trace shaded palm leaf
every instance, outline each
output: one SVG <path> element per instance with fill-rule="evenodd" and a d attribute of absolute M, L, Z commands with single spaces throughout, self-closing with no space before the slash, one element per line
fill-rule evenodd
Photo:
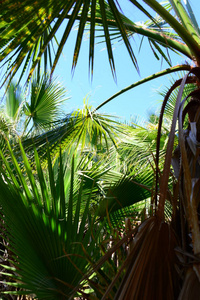
<path fill-rule="evenodd" d="M 192 300 L 193 300 L 197 299 L 199 294 L 200 290 L 199 280 L 195 272 L 192 268 L 189 268 L 187 271 L 187 272 L 183 286 L 180 294 L 179 299 L 182 300 L 188 298 Z"/>
<path fill-rule="evenodd" d="M 121 175 L 117 182 L 113 185 L 111 185 L 105 188 L 106 194 L 100 203 L 98 210 L 98 214 L 101 216 L 106 216 L 107 212 L 111 213 L 119 209 L 123 209 L 125 207 L 130 206 L 148 198 L 151 196 L 152 181 L 153 177 L 152 174 L 152 170 L 147 170 L 143 169 L 141 173 L 136 175 L 133 177 L 129 176 L 125 177 L 120 174 L 117 176 Z"/>

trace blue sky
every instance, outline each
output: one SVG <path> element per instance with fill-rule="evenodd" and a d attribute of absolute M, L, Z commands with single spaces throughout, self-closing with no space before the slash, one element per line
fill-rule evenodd
<path fill-rule="evenodd" d="M 81 51 L 77 66 L 73 78 L 71 72 L 72 56 L 75 43 L 76 30 L 74 30 L 64 49 L 62 57 L 59 62 L 54 74 L 64 85 L 68 91 L 68 96 L 72 97 L 66 104 L 66 109 L 68 112 L 74 109 L 82 107 L 84 97 L 88 97 L 90 103 L 95 107 L 120 90 L 133 83 L 143 78 L 168 67 L 166 63 L 156 59 L 150 49 L 148 42 L 144 42 L 141 52 L 137 51 L 140 44 L 140 39 L 136 38 L 132 41 L 133 48 L 137 57 L 140 70 L 140 76 L 136 71 L 123 44 L 119 42 L 114 45 L 114 54 L 117 77 L 117 84 L 113 79 L 107 57 L 107 53 L 104 44 L 97 45 L 95 51 L 95 60 L 93 80 L 92 83 L 89 78 L 88 61 L 88 42 L 86 37 L 82 45 Z M 159 79 L 154 80 L 125 93 L 104 106 L 100 111 L 106 113 L 121 117 L 124 120 L 128 121 L 136 116 L 140 116 L 143 119 L 147 119 L 149 114 L 158 110 L 159 104 L 162 100 L 160 95 L 155 91 L 170 85 L 169 81 L 172 75 L 168 75 Z M 145 17 L 132 5 L 127 1 L 122 2 L 128 4 L 122 9 L 135 21 L 143 21 Z M 173 65 L 184 63 L 186 59 L 185 57 L 171 53 L 170 55 Z M 198 0 L 190 1 L 195 12 L 199 6 Z"/>

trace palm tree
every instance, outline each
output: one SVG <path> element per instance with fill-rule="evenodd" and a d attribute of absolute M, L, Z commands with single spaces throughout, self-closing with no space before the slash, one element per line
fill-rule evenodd
<path fill-rule="evenodd" d="M 29 68 L 27 82 L 31 77 L 34 71 L 40 72 L 41 66 L 46 70 L 49 66 L 52 74 L 75 21 L 79 21 L 77 38 L 75 46 L 72 69 L 74 69 L 78 60 L 84 29 L 89 23 L 90 33 L 89 64 L 92 72 L 94 61 L 94 49 L 96 29 L 103 28 L 109 62 L 114 76 L 115 76 L 115 67 L 112 46 L 112 39 L 121 37 L 126 47 L 136 69 L 138 69 L 137 60 L 130 43 L 130 36 L 137 34 L 147 38 L 155 55 L 160 54 L 166 61 L 170 62 L 164 51 L 169 49 L 181 53 L 191 60 L 190 64 L 174 66 L 143 79 L 124 89 L 104 102 L 97 109 L 127 90 L 160 76 L 182 70 L 190 71 L 181 79 L 176 81 L 166 93 L 160 115 L 158 130 L 157 147 L 155 160 L 156 168 L 155 188 L 152 197 L 152 216 L 143 222 L 138 231 L 134 236 L 134 245 L 130 248 L 130 253 L 119 271 L 110 284 L 103 298 L 128 299 L 184 299 L 197 299 L 200 286 L 199 282 L 200 272 L 199 267 L 200 237 L 198 213 L 199 181 L 199 96 L 200 34 L 198 25 L 190 5 L 188 1 L 183 2 L 175 0 L 170 0 L 169 4 L 163 5 L 154 0 L 143 0 L 147 6 L 142 5 L 135 0 L 129 0 L 132 4 L 145 14 L 149 19 L 145 24 L 138 25 L 127 18 L 120 10 L 118 1 L 112 0 L 61 1 L 53 2 L 39 1 L 33 2 L 27 0 L 22 2 L 2 1 L 0 38 L 1 56 L 2 64 L 8 66 L 7 71 L 2 79 L 2 85 L 12 79 L 22 65 L 21 76 Z M 178 87 L 180 87 L 177 98 L 172 120 L 163 170 L 159 170 L 161 130 L 164 111 L 170 95 Z M 54 44 L 55 35 L 58 29 L 67 19 L 68 21 L 54 56 L 51 51 Z M 175 163 L 173 186 L 173 193 L 169 193 L 168 184 L 171 171 L 171 162 L 172 156 Z M 170 221 L 166 219 L 164 214 L 167 200 L 171 203 L 173 209 Z M 196 89 L 182 99 L 184 86 L 194 84 Z M 178 118 L 178 145 L 173 154 L 175 132 L 177 123 Z M 110 257 L 115 250 L 112 250 L 100 262 Z M 119 275 L 123 277 L 122 284 L 118 286 Z M 151 14 L 152 9 L 158 15 L 154 18 Z M 94 271 L 97 272 L 97 267 L 93 267 Z M 189 98 L 189 104 L 185 104 Z"/>

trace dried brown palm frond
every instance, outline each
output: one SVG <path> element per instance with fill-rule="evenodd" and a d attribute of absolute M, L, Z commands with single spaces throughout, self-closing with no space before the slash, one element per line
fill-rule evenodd
<path fill-rule="evenodd" d="M 183 209 L 182 214 L 186 221 L 185 235 L 182 234 L 182 244 L 184 260 L 187 264 L 185 268 L 184 281 L 179 299 L 198 299 L 200 291 L 200 261 L 199 257 L 200 249 L 200 239 L 199 216 L 200 176 L 200 166 L 199 162 L 200 148 L 200 88 L 189 94 L 190 100 L 188 105 L 183 109 L 186 98 L 181 102 L 179 113 L 179 147 L 176 151 L 176 158 L 173 159 L 178 167 L 177 160 L 179 160 L 179 167 L 178 169 L 180 181 L 179 190 L 179 199 Z M 184 121 L 186 116 L 188 116 L 189 124 L 187 129 L 183 130 Z M 189 255 L 185 252 L 189 252 Z"/>
<path fill-rule="evenodd" d="M 174 249 L 177 245 L 177 242 L 175 234 L 171 226 L 155 217 L 151 217 L 142 224 L 135 238 L 135 244 L 129 256 L 127 271 L 115 297 L 115 299 L 121 299 L 125 300 L 132 299 L 148 299 L 152 300 L 159 299 L 175 299 L 179 290 L 179 285 L 177 273 L 177 260 Z"/>
<path fill-rule="evenodd" d="M 139 229 L 138 233 L 135 237 L 135 244 L 129 257 L 126 269 L 126 273 L 115 297 L 115 299 L 121 299 L 125 300 L 132 299 L 176 299 L 180 290 L 179 281 L 181 280 L 177 271 L 177 258 L 175 252 L 178 242 L 175 233 L 170 224 L 166 224 L 164 217 L 164 207 L 168 192 L 168 185 L 173 147 L 176 124 L 183 91 L 185 84 L 189 82 L 187 74 L 183 79 L 183 80 L 175 84 L 166 96 L 160 118 L 159 126 L 161 128 L 164 109 L 165 104 L 170 94 L 176 86 L 180 85 L 180 87 L 174 112 L 168 144 L 166 154 L 163 172 L 161 177 L 159 180 L 157 175 L 157 185 L 159 181 L 159 192 L 155 199 L 155 215 L 143 223 Z M 160 137 L 158 133 L 157 167 L 158 166 L 159 156 L 159 141 Z"/>
<path fill-rule="evenodd" d="M 180 294 L 178 300 L 182 300 L 187 299 L 194 300 L 199 299 L 200 292 L 200 288 L 199 279 L 197 276 L 197 275 L 192 267 L 191 267 L 189 268 L 188 268 L 183 286 Z"/>

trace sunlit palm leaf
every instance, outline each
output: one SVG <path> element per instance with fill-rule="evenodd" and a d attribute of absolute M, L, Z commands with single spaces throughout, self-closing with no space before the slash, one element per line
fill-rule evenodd
<path fill-rule="evenodd" d="M 11 139 L 18 136 L 22 130 L 20 122 L 21 118 L 23 114 L 23 97 L 20 86 L 12 82 L 8 88 L 7 91 L 6 95 L 2 98 L 1 108 L 1 112 L 2 118 L 1 116 L 2 127 L 5 120 L 7 122 L 8 131 L 6 135 L 8 139 Z"/>
<path fill-rule="evenodd" d="M 185 9 L 184 5 L 180 2 L 176 0 L 170 0 L 170 2 L 177 16 L 184 27 L 188 30 L 189 34 L 191 34 L 196 41 L 199 42 L 199 35 L 198 28 L 194 27 L 193 22 L 195 18 L 194 15 L 192 19 L 191 20 L 191 16 L 190 18 L 192 11 L 191 9 L 190 14 L 189 16 L 187 10 L 188 9 Z M 186 1 L 186 5 L 187 3 L 189 1 Z M 187 4 L 186 7 L 188 7 Z"/>
<path fill-rule="evenodd" d="M 25 126 L 24 133 L 26 130 L 30 132 L 34 130 L 34 134 L 39 133 L 52 127 L 53 122 L 58 121 L 62 117 L 61 112 L 61 105 L 67 99 L 65 96 L 65 89 L 61 85 L 61 84 L 54 81 L 50 81 L 47 76 L 43 76 L 40 80 L 35 80 L 31 83 L 31 87 L 30 104 L 27 100 L 24 109 L 25 114 L 27 117 Z"/>
<path fill-rule="evenodd" d="M 9 122 L 7 119 L 0 115 L 0 149 L 3 151 L 6 146 L 6 141 L 7 139 L 12 140 L 14 140 L 17 136 L 16 132 L 12 123 L 13 122 Z"/>
<path fill-rule="evenodd" d="M 8 117 L 13 121 L 17 118 L 17 114 L 18 114 L 19 107 L 22 101 L 22 97 L 20 89 L 16 84 L 12 83 L 11 84 L 7 92 L 6 103 L 6 112 Z"/>
<path fill-rule="evenodd" d="M 22 148 L 21 148 L 25 166 L 29 180 L 27 183 L 23 180 L 23 176 L 10 148 L 10 151 L 19 179 L 24 185 L 19 185 L 12 175 L 9 180 L 5 172 L 1 167 L 2 175 L 0 179 L 1 191 L 0 201 L 2 206 L 10 243 L 10 247 L 13 252 L 13 264 L 16 269 L 13 280 L 21 280 L 16 285 L 25 289 L 27 293 L 35 294 L 39 299 L 57 299 L 60 297 L 70 297 L 74 289 L 87 269 L 88 261 L 84 258 L 86 250 L 89 256 L 94 249 L 91 232 L 87 226 L 87 220 L 89 212 L 89 197 L 82 215 L 82 219 L 80 221 L 80 212 L 81 190 L 79 195 L 74 214 L 73 209 L 73 193 L 69 192 L 69 196 L 67 199 L 64 191 L 63 172 L 62 164 L 60 159 L 60 167 L 59 180 L 56 186 L 56 191 L 58 197 L 58 201 L 53 203 L 51 192 L 47 186 L 53 187 L 55 181 L 52 172 L 49 172 L 49 181 L 46 181 L 36 152 L 36 161 L 38 174 L 38 178 L 42 191 L 38 186 L 30 165 Z M 73 189 L 74 172 L 72 164 L 71 181 L 71 192 Z M 51 170 L 51 161 L 49 161 L 49 166 Z M 7 169 L 9 173 L 13 171 Z M 19 291 L 18 294 L 25 293 Z"/>
<path fill-rule="evenodd" d="M 157 35 L 161 34 L 169 37 L 175 40 L 180 41 L 180 37 L 176 33 L 172 32 L 171 27 L 166 23 L 164 19 L 157 15 L 153 18 L 140 4 L 134 1 L 134 5 L 138 6 L 138 8 L 144 12 L 150 19 L 144 22 L 138 22 L 140 21 L 134 22 L 122 14 L 120 16 L 122 20 L 126 27 L 127 33 L 129 38 L 133 37 L 137 34 L 146 36 L 149 41 L 150 47 L 154 54 L 157 59 L 160 59 L 160 57 L 166 60 L 169 65 L 171 65 L 168 55 L 163 52 L 162 47 L 170 49 L 174 51 L 173 47 L 170 47 L 169 43 L 167 44 L 163 41 L 158 41 L 158 36 L 157 38 L 155 34 L 155 39 L 148 36 L 148 29 L 152 32 L 157 33 Z M 121 40 L 121 33 L 117 27 L 113 24 L 112 31 L 112 41 Z M 107 4 L 107 8 L 109 19 L 113 20 L 113 14 L 111 8 Z M 169 4 L 164 6 L 169 12 L 172 8 Z M 103 39 L 103 35 L 103 34 L 99 36 Z M 142 38 L 140 46 L 141 47 L 143 39 Z M 147 29 L 146 34 L 144 33 Z M 160 56 L 159 58 L 158 53 Z"/>
<path fill-rule="evenodd" d="M 177 4 L 180 8 L 178 17 L 182 19 L 180 24 L 177 19 L 172 16 L 173 15 L 169 13 L 169 11 L 165 9 L 162 5 L 155 0 L 150 1 L 146 0 L 143 1 L 146 3 L 171 26 L 189 48 L 197 54 L 194 54 L 198 56 L 198 55 L 195 49 L 198 43 L 200 38 L 197 31 L 195 29 L 191 24 L 190 19 L 189 19 L 187 14 L 184 9 L 184 7 L 182 4 L 175 0 L 171 0 L 171 4 L 172 3 L 176 5 L 172 7 L 175 9 L 175 14 L 177 17 L 177 12 L 175 7 Z M 185 36 L 186 32 L 189 32 L 189 39 Z M 138 1 L 132 0 L 131 1 L 132 3 L 136 2 Z"/>
<path fill-rule="evenodd" d="M 98 24 L 103 26 L 109 60 L 113 74 L 115 70 L 114 60 L 111 41 L 113 36 L 109 29 L 116 28 L 125 44 L 127 49 L 136 68 L 138 68 L 136 58 L 134 54 L 128 38 L 129 34 L 137 33 L 147 37 L 154 41 L 154 44 L 161 55 L 166 58 L 160 47 L 161 44 L 181 52 L 191 58 L 192 53 L 198 57 L 196 47 L 199 40 L 198 32 L 194 31 L 195 37 L 191 36 L 186 33 L 187 29 L 176 20 L 168 11 L 168 9 L 158 4 L 157 1 L 144 1 L 150 6 L 176 31 L 185 44 L 178 42 L 175 36 L 158 25 L 157 29 L 151 27 L 139 26 L 125 18 L 119 11 L 117 2 L 113 0 L 109 0 L 108 3 L 103 0 L 89 0 L 85 2 L 82 0 L 76 1 L 72 0 L 65 2 L 61 1 L 57 1 L 56 5 L 52 2 L 39 1 L 33 4 L 30 0 L 16 3 L 7 0 L 2 2 L 2 13 L 0 21 L 2 29 L 0 33 L 1 59 L 3 65 L 7 65 L 10 60 L 11 64 L 8 67 L 7 74 L 3 80 L 3 82 L 13 77 L 22 64 L 22 75 L 30 62 L 29 77 L 33 74 L 33 71 L 43 65 L 45 71 L 49 66 L 52 72 L 53 72 L 73 26 L 77 20 L 80 20 L 78 28 L 77 39 L 74 52 L 73 65 L 73 69 L 77 62 L 83 37 L 83 33 L 87 22 L 90 22 L 91 26 L 90 45 L 89 58 L 91 71 L 93 67 L 95 38 L 95 30 Z M 66 24 L 61 40 L 56 47 L 55 35 L 60 26 L 66 22 L 66 18 L 70 20 Z M 141 10 L 149 17 L 149 13 L 136 1 L 130 1 Z M 55 44 L 55 57 L 53 58 L 52 51 Z M 41 61 L 42 56 L 44 60 L 42 65 Z"/>
<path fill-rule="evenodd" d="M 85 146 L 94 149 L 103 149 L 104 145 L 108 150 L 110 144 L 114 144 L 117 148 L 118 137 L 118 133 L 122 132 L 122 128 L 120 124 L 114 120 L 109 116 L 100 114 L 96 111 L 92 111 L 90 106 L 85 105 L 83 109 L 80 109 L 72 113 L 67 115 L 64 119 L 58 122 L 58 127 L 55 122 L 55 128 L 45 133 L 23 141 L 24 148 L 31 150 L 34 144 L 40 153 L 47 153 L 44 146 L 48 140 L 48 142 L 52 153 L 57 154 L 57 149 L 61 143 L 63 149 L 70 151 L 71 147 L 77 149 L 79 146 L 82 150 Z"/>
<path fill-rule="evenodd" d="M 88 1 L 85 3 L 81 0 L 77 2 L 73 0 L 67 2 L 59 1 L 55 4 L 52 2 L 47 3 L 41 1 L 34 4 L 28 0 L 22 3 L 12 4 L 12 1 L 3 1 L 1 20 L 2 27 L 0 44 L 2 49 L 1 56 L 1 60 L 7 63 L 9 59 L 13 59 L 9 68 L 7 77 L 15 74 L 23 62 L 25 62 L 22 73 L 24 73 L 30 61 L 31 65 L 29 76 L 30 77 L 36 67 L 39 67 L 41 57 L 44 56 L 44 70 L 47 69 L 47 62 L 52 70 L 54 70 L 63 48 L 67 40 L 75 21 L 80 17 L 81 19 L 74 53 L 73 66 L 75 67 L 78 57 L 82 40 L 84 28 L 90 14 L 90 7 L 92 11 L 92 19 L 95 23 L 95 9 L 98 4 L 101 10 L 101 15 L 104 26 L 104 30 L 107 37 L 107 45 L 108 53 L 111 65 L 114 72 L 114 61 L 112 53 L 112 48 L 110 42 L 110 36 L 108 28 L 108 22 L 104 5 L 104 1 Z M 51 63 L 52 57 L 48 48 L 58 29 L 67 18 L 70 18 L 57 49 L 54 60 L 53 65 Z M 112 6 L 112 10 L 117 18 L 117 24 L 120 25 L 120 30 L 125 39 L 128 49 L 131 49 L 125 34 L 124 26 L 119 18 L 119 14 L 114 1 L 111 1 Z M 90 43 L 91 47 L 94 48 L 94 24 L 93 22 Z M 90 57 L 92 61 L 94 53 L 90 51 Z M 136 60 L 128 50 L 134 61 Z M 49 53 L 49 58 L 47 61 L 48 55 Z"/>
<path fill-rule="evenodd" d="M 191 21 L 192 21 L 193 25 L 198 33 L 200 34 L 200 31 L 199 26 L 196 19 L 194 12 L 191 6 L 189 1 L 187 0 L 185 2 L 185 4 L 186 8 Z"/>

